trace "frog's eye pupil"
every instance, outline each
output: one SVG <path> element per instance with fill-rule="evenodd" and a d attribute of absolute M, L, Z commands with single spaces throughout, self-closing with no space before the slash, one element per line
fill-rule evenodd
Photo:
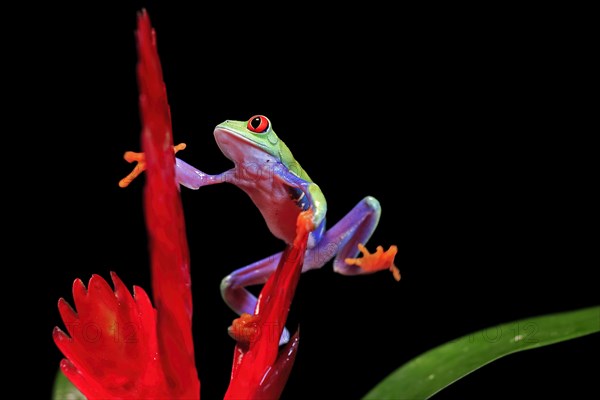
<path fill-rule="evenodd" d="M 270 123 L 267 117 L 261 115 L 257 115 L 255 116 L 254 116 L 248 120 L 247 128 L 251 131 L 255 133 L 265 133 L 269 128 Z"/>

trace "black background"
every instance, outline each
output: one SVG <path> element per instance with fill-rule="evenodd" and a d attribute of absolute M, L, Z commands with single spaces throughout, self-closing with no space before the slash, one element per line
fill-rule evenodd
<path fill-rule="evenodd" d="M 220 11 L 154 2 L 131 2 L 124 6 L 38 6 L 15 33 L 23 42 L 17 64 L 23 68 L 15 82 L 26 112 L 17 138 L 23 157 L 14 168 L 30 167 L 16 178 L 27 210 L 20 214 L 22 227 L 15 236 L 28 246 L 17 269 L 34 283 L 34 343 L 28 369 L 47 397 L 61 356 L 51 340 L 52 327 L 61 323 L 55 303 L 61 295 L 70 301 L 72 280 L 115 271 L 130 288 L 134 284 L 149 289 L 150 281 L 142 205 L 143 176 L 125 190 L 116 184 L 132 167 L 121 158 L 125 150 L 139 150 L 134 31 L 137 11 L 146 6 L 154 25 L 172 112 L 174 140 L 189 145 L 180 157 L 209 174 L 231 167 L 213 141 L 212 128 L 227 118 L 242 120 L 263 113 L 328 198 L 328 220 L 331 226 L 367 194 L 379 198 L 383 208 L 382 219 L 368 246 L 398 244 L 397 263 L 404 277 L 397 284 L 387 272 L 358 278 L 335 275 L 330 265 L 302 276 L 289 318 L 302 329 L 300 350 L 283 398 L 359 398 L 388 373 L 427 349 L 470 332 L 511 320 L 598 304 L 595 263 L 585 255 L 593 243 L 587 232 L 590 216 L 585 209 L 593 181 L 583 178 L 590 166 L 578 121 L 578 61 L 558 35 L 517 20 L 493 22 L 485 15 L 463 23 L 444 21 L 442 9 L 415 14 L 401 10 L 346 10 L 342 13 L 294 8 L 269 18 L 262 9 Z M 273 238 L 250 200 L 235 186 L 220 185 L 182 192 L 191 255 L 197 361 L 204 399 L 222 398 L 228 383 L 234 343 L 225 332 L 234 315 L 221 301 L 218 282 L 230 271 L 281 250 L 284 244 Z M 439 398 L 489 397 L 512 398 L 568 393 L 578 398 L 597 389 L 598 335 L 507 357 L 476 372 L 440 393 Z"/>

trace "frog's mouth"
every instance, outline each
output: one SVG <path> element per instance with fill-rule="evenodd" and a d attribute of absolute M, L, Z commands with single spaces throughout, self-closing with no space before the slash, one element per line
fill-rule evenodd
<path fill-rule="evenodd" d="M 218 146 L 223 154 L 229 159 L 235 162 L 256 162 L 265 161 L 265 157 L 272 158 L 266 151 L 260 143 L 253 141 L 249 138 L 243 136 L 232 130 L 221 127 L 217 127 L 214 131 L 214 136 Z"/>

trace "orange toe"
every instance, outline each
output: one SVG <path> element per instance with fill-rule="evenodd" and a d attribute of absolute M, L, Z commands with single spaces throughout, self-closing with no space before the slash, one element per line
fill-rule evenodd
<path fill-rule="evenodd" d="M 396 281 L 400 281 L 400 274 L 399 270 L 394 263 L 394 259 L 397 252 L 397 246 L 393 245 L 386 251 L 384 251 L 382 246 L 377 246 L 375 253 L 370 253 L 366 247 L 362 244 L 358 244 L 358 248 L 363 256 L 359 258 L 346 258 L 345 262 L 350 265 L 356 265 L 365 271 L 370 273 L 385 270 L 390 270 L 392 273 Z"/>
<path fill-rule="evenodd" d="M 124 159 L 129 163 L 136 162 L 136 165 L 132 171 L 124 178 L 119 181 L 119 185 L 122 189 L 126 187 L 146 169 L 146 164 L 145 155 L 143 152 L 139 152 L 127 151 L 124 155 Z M 181 143 L 172 147 L 175 153 L 186 148 L 186 143 Z"/>
<path fill-rule="evenodd" d="M 231 326 L 228 329 L 228 334 L 234 339 L 239 342 L 247 343 L 251 342 L 255 340 L 258 333 L 258 317 L 247 313 L 243 313 L 239 318 L 234 319 Z"/>

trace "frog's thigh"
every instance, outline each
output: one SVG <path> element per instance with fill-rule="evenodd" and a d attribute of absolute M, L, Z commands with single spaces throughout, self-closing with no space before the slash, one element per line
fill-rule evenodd
<path fill-rule="evenodd" d="M 372 196 L 368 196 L 363 199 L 347 214 L 337 223 L 324 233 L 317 245 L 308 251 L 305 258 L 305 263 L 304 270 L 319 268 L 330 260 L 335 257 L 333 268 L 335 272 L 346 275 L 354 275 L 364 273 L 362 269 L 358 267 L 347 264 L 343 261 L 347 258 L 354 258 L 359 254 L 358 247 L 359 243 L 365 244 L 372 235 L 379 221 L 381 213 L 381 209 L 379 201 Z"/>

